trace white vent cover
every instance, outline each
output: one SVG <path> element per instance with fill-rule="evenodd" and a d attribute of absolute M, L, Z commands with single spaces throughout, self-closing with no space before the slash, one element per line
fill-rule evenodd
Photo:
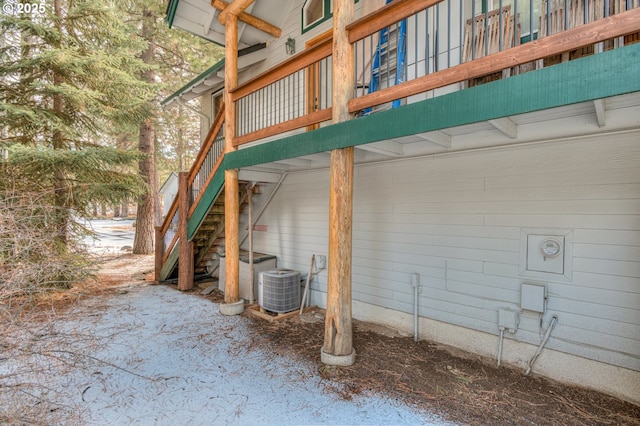
<path fill-rule="evenodd" d="M 264 271 L 259 273 L 259 293 L 258 302 L 260 307 L 268 311 L 279 313 L 286 313 L 298 309 L 300 304 L 300 272 L 286 269 L 278 269 L 280 270 Z"/>

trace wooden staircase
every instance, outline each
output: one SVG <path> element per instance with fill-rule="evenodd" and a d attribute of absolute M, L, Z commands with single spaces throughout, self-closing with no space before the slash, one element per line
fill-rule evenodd
<path fill-rule="evenodd" d="M 224 249 L 224 215 L 225 211 L 224 200 L 224 188 L 214 202 L 205 218 L 195 234 L 192 240 L 194 244 L 194 274 L 212 274 L 218 266 L 218 258 L 217 254 Z M 248 204 L 249 204 L 248 194 L 250 190 L 253 198 L 259 197 L 261 185 L 245 181 L 239 181 L 240 203 L 240 216 L 241 220 L 240 229 L 248 228 L 248 218 L 246 214 Z M 255 203 L 254 198 L 250 201 Z"/>
<path fill-rule="evenodd" d="M 201 148 L 189 173 L 180 173 L 179 179 L 180 183 L 178 193 L 162 225 L 156 229 L 156 261 L 155 269 L 157 281 L 164 281 L 178 277 L 180 251 L 180 238 L 192 243 L 193 275 L 214 274 L 219 265 L 218 253 L 224 249 L 225 218 L 224 157 L 223 149 L 224 141 L 224 107 L 222 107 Z M 250 225 L 247 211 L 250 203 L 262 210 L 277 187 L 274 183 L 239 180 L 239 213 L 240 245 L 246 237 Z"/>
<path fill-rule="evenodd" d="M 157 281 L 164 281 L 176 277 L 178 267 L 180 239 L 190 240 L 193 244 L 194 274 L 203 273 L 206 269 L 207 263 L 214 257 L 221 238 L 224 234 L 224 183 L 222 165 L 224 157 L 224 105 L 222 105 L 210 130 L 190 170 L 186 179 L 180 178 L 178 193 L 162 225 L 156 229 L 155 270 Z"/>

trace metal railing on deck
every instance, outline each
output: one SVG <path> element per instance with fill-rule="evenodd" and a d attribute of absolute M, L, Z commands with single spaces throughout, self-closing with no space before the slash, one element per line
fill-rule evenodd
<path fill-rule="evenodd" d="M 420 95 L 421 99 L 439 94 L 433 90 L 449 86 L 443 93 L 519 73 L 594 52 L 594 39 L 598 39 L 596 52 L 638 40 L 638 30 L 633 17 L 617 20 L 615 25 L 594 25 L 591 30 L 576 31 L 581 26 L 640 7 L 640 0 L 488 0 L 484 2 L 472 0 L 395 0 L 380 9 L 358 20 L 347 27 L 354 50 L 355 97 L 349 102 L 349 110 L 354 114 L 370 112 L 372 108 L 385 108 L 390 102 L 393 107 L 406 102 L 409 96 Z M 317 124 L 331 119 L 331 39 L 298 54 L 248 82 L 230 91 L 236 113 L 236 134 L 232 143 L 236 146 Z M 532 40 L 536 40 L 536 47 L 527 48 Z M 565 37 L 561 32 L 575 31 Z M 626 28 L 615 28 L 621 22 Z M 564 53 L 578 49 L 579 53 Z"/>
<path fill-rule="evenodd" d="M 254 140 L 320 123 L 329 119 L 331 115 L 331 92 L 332 70 L 331 39 L 298 54 L 265 73 L 231 91 L 236 113 L 236 134 L 234 138 L 235 146 Z"/>
<path fill-rule="evenodd" d="M 241 98 L 236 103 L 236 115 L 244 118 L 238 121 L 236 129 L 236 135 L 241 136 L 274 126 L 302 117 L 311 112 L 329 108 L 331 104 L 331 57 L 326 57 L 307 67 L 296 71 Z"/>
<path fill-rule="evenodd" d="M 512 62 L 514 67 L 497 68 L 503 61 L 492 64 L 484 63 L 475 70 L 459 67 L 466 63 L 572 29 L 617 14 L 640 7 L 640 0 L 488 0 L 482 3 L 471 0 L 396 0 L 377 11 L 356 21 L 348 27 L 350 41 L 354 44 L 356 89 L 349 109 L 355 113 L 399 99 L 425 92 L 420 88 L 433 89 L 470 80 L 466 76 L 477 78 L 497 74 L 497 78 L 542 66 L 534 51 L 526 53 L 534 59 L 530 64 Z M 439 83 L 434 76 L 427 84 L 424 78 L 452 68 L 461 69 L 456 75 L 444 73 Z M 604 45 L 604 49 L 616 47 L 637 39 L 637 35 Z M 395 86 L 405 86 L 404 90 L 393 93 L 389 89 Z M 425 84 L 410 84 L 415 80 L 422 80 Z M 580 44 L 580 40 L 573 40 L 572 45 Z M 381 95 L 376 92 L 386 90 L 387 94 Z M 562 47 L 560 42 L 551 51 Z M 493 64 L 494 68 L 481 73 Z"/>

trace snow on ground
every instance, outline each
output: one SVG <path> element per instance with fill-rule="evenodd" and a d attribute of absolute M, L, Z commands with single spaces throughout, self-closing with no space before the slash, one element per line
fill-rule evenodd
<path fill-rule="evenodd" d="M 87 299 L 74 308 L 68 320 L 56 322 L 57 335 L 93 336 L 73 351 L 77 354 L 89 350 L 84 356 L 74 358 L 82 367 L 73 369 L 64 375 L 52 373 L 50 386 L 59 390 L 56 401 L 78 412 L 79 424 L 98 425 L 361 425 L 426 425 L 445 424 L 433 416 L 428 416 L 398 402 L 378 396 L 355 395 L 351 401 L 342 400 L 335 392 L 329 391 L 315 372 L 315 366 L 250 347 L 247 318 L 222 316 L 216 303 L 191 295 L 179 293 L 170 287 L 144 284 L 132 286 L 112 297 Z"/>
<path fill-rule="evenodd" d="M 8 346 L 0 345 L 6 353 L 0 356 L 0 377 L 7 389 L 16 388 L 15 392 L 0 392 L 0 418 L 36 418 L 41 424 L 107 425 L 444 425 L 444 421 L 394 400 L 375 395 L 357 394 L 347 401 L 340 396 L 339 385 L 321 379 L 313 363 L 292 359 L 251 345 L 250 320 L 241 316 L 231 317 L 220 315 L 218 304 L 191 294 L 181 293 L 170 287 L 132 279 L 113 294 L 85 297 L 65 313 L 35 329 L 12 353 Z M 132 243 L 134 229 L 129 221 L 90 221 L 100 239 L 93 242 L 93 252 L 113 253 Z M 26 415 L 22 407 L 40 411 Z M 115 265 L 121 274 L 129 271 L 124 267 Z"/>
<path fill-rule="evenodd" d="M 94 233 L 94 235 L 86 237 L 84 242 L 92 253 L 103 255 L 124 252 L 123 247 L 132 247 L 135 233 L 134 219 L 92 219 L 81 223 Z"/>

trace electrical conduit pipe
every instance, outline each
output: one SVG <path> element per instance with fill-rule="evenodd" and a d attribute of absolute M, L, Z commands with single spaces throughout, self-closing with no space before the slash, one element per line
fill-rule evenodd
<path fill-rule="evenodd" d="M 550 324 L 545 333 L 543 340 L 528 364 L 528 366 L 524 374 L 528 375 L 531 371 L 533 364 L 541 352 L 548 340 L 550 336 L 551 332 L 555 325 L 558 319 L 557 315 L 554 315 L 551 320 Z"/>
<path fill-rule="evenodd" d="M 414 290 L 414 342 L 417 342 L 419 339 L 419 303 L 420 281 L 420 277 L 418 273 L 412 273 L 412 286 Z"/>

